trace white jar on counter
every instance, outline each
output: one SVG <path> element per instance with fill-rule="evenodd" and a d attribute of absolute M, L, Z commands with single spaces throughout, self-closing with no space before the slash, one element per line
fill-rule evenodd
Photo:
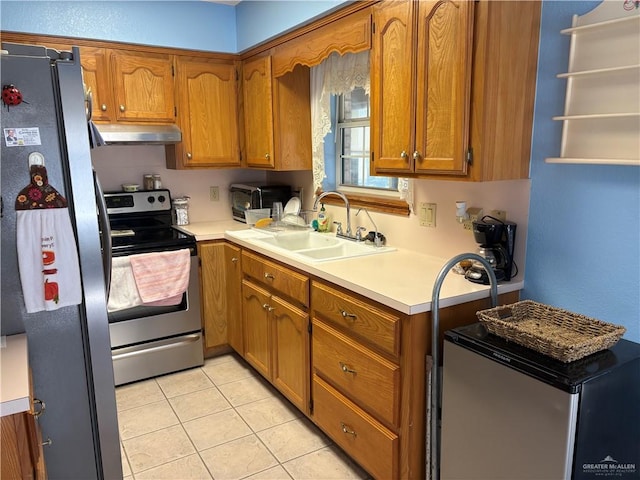
<path fill-rule="evenodd" d="M 154 190 L 158 190 L 162 188 L 162 183 L 161 176 L 158 174 L 153 174 L 152 179 L 153 177 L 153 188 Z"/>
<path fill-rule="evenodd" d="M 173 223 L 178 226 L 183 225 L 189 224 L 189 197 L 180 197 L 172 200 L 173 208 Z"/>

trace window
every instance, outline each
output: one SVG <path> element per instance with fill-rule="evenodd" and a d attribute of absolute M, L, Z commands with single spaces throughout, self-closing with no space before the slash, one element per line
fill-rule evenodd
<path fill-rule="evenodd" d="M 335 110 L 336 114 L 336 185 L 338 189 L 366 194 L 389 194 L 397 197 L 398 178 L 388 177 L 372 176 L 369 169 L 370 163 L 370 137 L 369 118 L 370 114 L 369 97 L 362 87 L 357 87 L 349 93 L 336 96 L 337 105 Z"/>

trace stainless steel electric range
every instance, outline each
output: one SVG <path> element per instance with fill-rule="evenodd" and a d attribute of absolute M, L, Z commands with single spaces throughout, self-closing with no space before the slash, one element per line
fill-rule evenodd
<path fill-rule="evenodd" d="M 109 312 L 108 316 L 114 369 L 115 384 L 119 385 L 202 365 L 203 361 L 198 258 L 195 238 L 172 227 L 171 198 L 169 189 L 126 193 L 116 192 L 104 194 L 110 229 L 112 259 L 146 253 L 190 249 L 190 270 L 188 287 L 178 304 L 166 306 L 155 306 L 144 304 Z M 123 287 L 110 282 L 110 290 Z"/>

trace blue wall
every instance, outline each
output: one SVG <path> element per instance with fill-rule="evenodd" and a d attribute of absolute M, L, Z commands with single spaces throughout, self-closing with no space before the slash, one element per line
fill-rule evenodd
<path fill-rule="evenodd" d="M 236 6 L 237 20 L 237 32 L 238 51 L 242 51 L 265 40 L 275 36 L 294 27 L 340 6 L 351 2 L 340 0 L 331 0 L 327 1 L 315 0 L 266 1 L 244 0 Z"/>
<path fill-rule="evenodd" d="M 243 1 L 237 7 L 201 1 L 98 1 L 88 0 L 68 1 L 0 0 L 0 26 L 2 30 L 99 39 L 141 44 L 233 53 L 237 53 L 350 2 L 343 0 Z"/>
<path fill-rule="evenodd" d="M 545 157 L 559 157 L 562 127 L 562 122 L 550 120 L 553 115 L 563 115 L 566 81 L 556 78 L 556 74 L 567 71 L 570 37 L 559 33 L 561 29 L 571 27 L 571 15 L 587 13 L 601 2 L 544 1 L 542 12 L 542 24 L 531 167 L 531 192 L 524 297 L 625 326 L 627 330 L 625 338 L 640 342 L 640 167 L 545 164 Z"/>
<path fill-rule="evenodd" d="M 235 7 L 200 1 L 10 1 L 1 0 L 0 5 L 0 26 L 1 30 L 88 38 L 181 48 L 237 53 Z"/>

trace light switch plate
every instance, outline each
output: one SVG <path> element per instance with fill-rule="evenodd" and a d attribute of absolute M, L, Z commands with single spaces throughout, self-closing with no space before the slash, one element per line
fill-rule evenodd
<path fill-rule="evenodd" d="M 437 204 L 433 203 L 429 203 L 421 202 L 419 210 L 420 226 L 431 227 L 436 227 L 436 216 Z"/>

